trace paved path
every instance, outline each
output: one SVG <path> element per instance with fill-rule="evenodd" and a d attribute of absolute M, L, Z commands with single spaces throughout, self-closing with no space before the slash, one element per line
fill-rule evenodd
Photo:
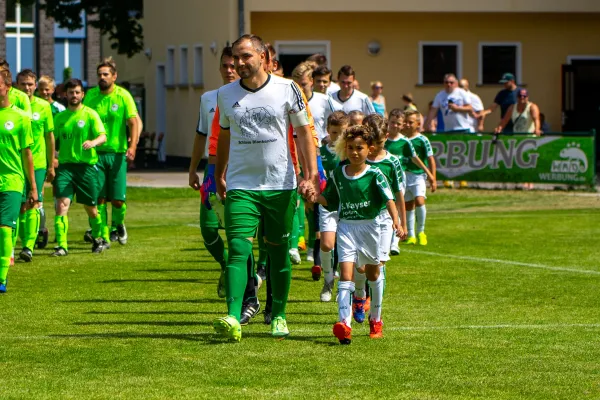
<path fill-rule="evenodd" d="M 130 171 L 127 176 L 128 186 L 133 187 L 146 187 L 169 188 L 184 188 L 188 187 L 188 172 L 140 172 Z M 203 176 L 201 171 L 199 174 L 201 181 Z"/>

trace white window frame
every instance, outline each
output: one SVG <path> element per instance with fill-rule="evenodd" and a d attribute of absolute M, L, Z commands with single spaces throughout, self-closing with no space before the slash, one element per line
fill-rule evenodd
<path fill-rule="evenodd" d="M 179 85 L 189 85 L 189 54 L 187 45 L 181 45 L 179 48 L 179 59 L 180 63 L 179 68 Z"/>
<path fill-rule="evenodd" d="M 175 46 L 167 46 L 167 50 L 166 61 L 165 66 L 166 66 L 165 70 L 166 76 L 165 74 L 166 79 L 165 80 L 167 86 L 171 86 L 175 85 Z"/>
<path fill-rule="evenodd" d="M 418 85 L 424 85 L 423 80 L 423 68 L 424 64 L 423 55 L 423 46 L 448 46 L 452 45 L 456 46 L 457 50 L 457 63 L 456 74 L 458 79 L 462 79 L 463 60 L 463 56 L 462 41 L 419 41 L 418 48 Z M 439 83 L 441 86 L 442 82 Z"/>
<path fill-rule="evenodd" d="M 193 48 L 193 61 L 194 65 L 193 74 L 193 85 L 198 86 L 204 86 L 204 48 L 203 44 L 195 44 Z"/>
<path fill-rule="evenodd" d="M 5 36 L 7 38 L 16 38 L 16 65 L 14 70 L 21 71 L 21 38 L 35 38 L 35 33 L 25 33 L 21 32 L 21 28 L 28 28 L 34 31 L 34 23 L 26 23 L 21 21 L 21 7 L 20 3 L 16 3 L 15 10 L 16 22 L 7 22 L 5 25 L 6 28 L 15 28 L 17 33 L 6 33 Z"/>
<path fill-rule="evenodd" d="M 522 69 L 522 46 L 521 42 L 479 42 L 478 47 L 478 85 L 487 85 L 483 83 L 483 47 L 485 46 L 489 47 L 498 46 L 512 46 L 516 47 L 516 70 L 515 72 L 517 81 L 516 84 L 518 85 L 523 82 Z M 499 77 L 498 80 L 499 81 L 501 77 Z"/>
<path fill-rule="evenodd" d="M 600 60 L 600 55 L 571 55 L 567 56 L 567 64 L 572 64 L 573 61 L 580 60 Z"/>
<path fill-rule="evenodd" d="M 322 47 L 326 49 L 324 53 L 327 58 L 327 67 L 331 69 L 331 40 L 292 41 L 284 40 L 274 41 L 274 47 L 277 54 L 312 54 L 321 53 Z"/>

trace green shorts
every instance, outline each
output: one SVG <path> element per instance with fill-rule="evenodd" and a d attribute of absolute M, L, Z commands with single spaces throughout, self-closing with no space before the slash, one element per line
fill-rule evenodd
<path fill-rule="evenodd" d="M 21 206 L 22 193 L 14 191 L 7 191 L 5 192 L 0 192 L 0 226 L 10 227 L 14 229 L 16 228 Z"/>
<path fill-rule="evenodd" d="M 59 164 L 54 181 L 54 185 L 56 198 L 69 198 L 72 202 L 74 194 L 78 203 L 90 206 L 96 206 L 100 189 L 99 177 L 98 170 L 95 165 L 75 163 Z"/>
<path fill-rule="evenodd" d="M 99 171 L 99 177 L 101 186 L 100 189 L 99 198 L 110 200 L 125 201 L 126 197 L 126 190 L 127 162 L 125 153 L 99 153 L 97 166 Z"/>
<path fill-rule="evenodd" d="M 233 238 L 253 238 L 256 234 L 259 223 L 262 219 L 264 223 L 264 235 L 267 241 L 274 244 L 283 244 L 290 240 L 298 194 L 296 190 L 279 190 L 264 191 L 232 190 L 227 192 L 225 204 L 225 229 L 229 240 Z"/>
<path fill-rule="evenodd" d="M 45 169 L 38 169 L 34 171 L 36 185 L 38 192 L 38 196 L 37 201 L 42 202 L 43 200 L 43 193 L 44 183 L 46 178 L 47 170 Z M 27 195 L 30 189 L 30 185 L 28 180 L 26 179 L 25 191 L 22 196 L 22 202 L 25 203 L 27 199 Z"/>

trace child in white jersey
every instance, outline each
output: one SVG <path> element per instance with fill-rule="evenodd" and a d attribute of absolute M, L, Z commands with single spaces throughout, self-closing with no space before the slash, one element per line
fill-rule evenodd
<path fill-rule="evenodd" d="M 382 338 L 381 308 L 384 284 L 383 276 L 380 272 L 379 245 L 381 234 L 377 218 L 384 204 L 392 218 L 394 231 L 400 232 L 397 210 L 394 201 L 394 196 L 383 173 L 377 168 L 372 167 L 366 164 L 368 154 L 374 150 L 373 146 L 375 139 L 373 132 L 368 126 L 353 126 L 346 130 L 336 144 L 337 151 L 341 159 L 349 159 L 349 164 L 337 167 L 328 181 L 327 187 L 317 201 L 328 210 L 338 210 L 339 219 L 337 245 L 341 272 L 338 288 L 338 302 L 339 322 L 334 325 L 333 332 L 341 344 L 351 344 L 352 294 L 355 288 L 353 277 L 356 264 L 366 266 L 366 273 L 371 291 L 372 303 L 369 319 L 371 338 Z"/>

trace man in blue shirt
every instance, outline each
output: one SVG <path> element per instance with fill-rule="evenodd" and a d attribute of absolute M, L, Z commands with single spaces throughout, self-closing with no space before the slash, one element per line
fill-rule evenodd
<path fill-rule="evenodd" d="M 482 112 L 482 116 L 484 117 L 494 112 L 499 105 L 500 109 L 500 121 L 504 117 L 509 107 L 517 102 L 517 87 L 514 74 L 510 73 L 504 73 L 499 83 L 504 84 L 504 89 L 498 92 L 494 100 L 494 103 L 487 109 Z M 505 126 L 503 133 L 513 133 L 513 125 L 512 120 Z"/>

